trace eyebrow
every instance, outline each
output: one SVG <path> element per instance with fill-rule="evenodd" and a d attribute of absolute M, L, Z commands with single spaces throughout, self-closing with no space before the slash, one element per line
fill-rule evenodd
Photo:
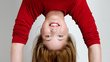
<path fill-rule="evenodd" d="M 48 41 L 52 39 L 48 39 L 44 38 L 43 40 Z"/>
<path fill-rule="evenodd" d="M 59 41 L 64 40 L 64 38 L 60 38 L 62 39 L 58 39 Z"/>
<path fill-rule="evenodd" d="M 50 41 L 52 39 L 47 40 L 49 39 L 44 39 L 44 41 Z M 60 41 L 65 40 L 63 38 L 61 39 L 57 39 Z"/>

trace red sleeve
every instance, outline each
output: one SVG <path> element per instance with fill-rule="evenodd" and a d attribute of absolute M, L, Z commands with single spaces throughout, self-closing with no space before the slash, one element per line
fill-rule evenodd
<path fill-rule="evenodd" d="M 41 8 L 39 4 L 37 4 L 36 5 L 32 2 L 36 0 L 23 0 L 23 1 L 20 7 L 18 14 L 16 18 L 15 23 L 13 30 L 12 39 L 12 43 L 19 43 L 26 44 L 27 40 L 28 40 L 28 36 L 32 25 L 35 20 L 41 13 Z M 37 0 L 35 1 L 38 3 Z"/>
<path fill-rule="evenodd" d="M 98 33 L 94 18 L 87 4 L 86 0 L 77 0 L 75 4 L 70 12 L 70 14 L 75 21 L 76 23 L 79 27 L 82 33 L 84 41 L 85 41 L 85 43 L 87 46 L 88 47 L 94 44 L 100 44 L 100 42 L 99 33 Z"/>

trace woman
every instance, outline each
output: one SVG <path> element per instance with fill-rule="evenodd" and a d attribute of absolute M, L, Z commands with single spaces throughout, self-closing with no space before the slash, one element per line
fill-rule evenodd
<path fill-rule="evenodd" d="M 69 14 L 74 19 L 76 23 L 79 27 L 81 31 L 86 45 L 87 45 L 88 49 L 89 61 L 92 62 L 101 62 L 101 54 L 100 41 L 98 32 L 96 26 L 94 19 L 88 6 L 86 0 L 23 0 L 22 4 L 21 6 L 17 17 L 16 20 L 13 32 L 13 36 L 12 43 L 13 41 L 12 48 L 12 62 L 22 62 L 22 52 L 24 45 L 25 44 L 26 44 L 28 37 L 29 32 L 31 27 L 33 23 L 40 14 L 42 14 L 49 20 L 48 18 L 54 13 L 51 13 L 51 11 L 55 11 L 58 12 L 56 11 L 60 12 L 59 11 L 61 12 L 57 14 L 61 15 L 63 12 L 63 16 L 59 17 L 61 18 L 54 17 L 54 19 L 60 20 L 64 18 L 65 15 Z M 52 42 L 53 44 L 53 41 L 51 41 L 51 42 L 50 45 L 46 47 L 49 49 L 58 50 L 56 49 L 61 49 L 61 48 L 65 43 L 64 44 L 60 44 L 61 47 L 55 48 L 54 47 L 56 45 L 51 45 Z M 54 22 L 56 23 L 52 25 L 51 24 L 47 24 L 47 25 L 54 26 L 59 26 L 59 24 L 57 24 L 61 21 L 56 22 L 58 23 Z M 53 38 L 53 39 L 50 39 L 53 40 L 54 39 L 55 41 L 56 39 L 57 38 Z M 44 39 L 43 35 L 42 33 L 42 38 Z M 48 47 L 50 46 L 54 46 L 52 47 L 54 48 Z M 50 15 L 47 14 L 50 13 Z M 46 44 L 45 41 L 44 44 Z M 63 26 L 62 29 L 64 28 Z M 45 30 L 44 32 L 46 33 Z M 43 31 L 42 29 L 41 31 Z M 54 29 L 53 31 L 55 31 Z M 54 34 L 53 32 L 52 34 Z M 17 54 L 17 58 L 16 56 Z M 51 21 L 51 18 L 50 19 Z M 57 45 L 57 42 L 56 43 Z"/>
<path fill-rule="evenodd" d="M 76 62 L 76 50 L 74 44 L 73 44 L 71 39 L 68 33 L 68 30 L 66 24 L 64 20 L 64 16 L 63 12 L 59 11 L 50 11 L 46 16 L 46 17 L 41 29 L 41 36 L 39 36 L 38 41 L 34 49 L 33 54 L 32 62 Z"/>

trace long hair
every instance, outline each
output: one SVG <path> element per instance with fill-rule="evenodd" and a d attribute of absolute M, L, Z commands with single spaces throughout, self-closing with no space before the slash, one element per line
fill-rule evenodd
<path fill-rule="evenodd" d="M 68 45 L 64 46 L 65 47 L 60 50 L 56 51 L 49 50 L 44 44 L 43 46 L 43 41 L 41 36 L 39 36 L 38 39 L 38 41 L 35 46 L 33 50 L 32 62 L 76 62 L 76 50 L 75 46 L 72 41 L 70 37 L 68 37 L 67 44 Z"/>

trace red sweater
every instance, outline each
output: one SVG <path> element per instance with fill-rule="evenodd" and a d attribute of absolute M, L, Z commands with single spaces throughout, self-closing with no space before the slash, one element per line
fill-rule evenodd
<path fill-rule="evenodd" d="M 76 23 L 79 27 L 82 33 L 85 43 L 87 46 L 88 47 L 94 44 L 100 44 L 100 42 L 99 33 L 98 33 L 94 18 L 93 17 L 91 12 L 87 4 L 86 0 L 23 0 L 23 1 L 19 10 L 18 14 L 16 18 L 16 20 L 13 31 L 13 35 L 12 42 L 15 43 L 19 43 L 26 44 L 28 39 L 28 37 L 31 27 L 33 23 L 41 13 L 42 14 L 45 16 L 49 11 L 55 10 L 59 10 L 63 12 L 65 16 L 66 15 L 68 14 L 73 17 L 71 18 L 74 20 L 75 20 Z"/>

